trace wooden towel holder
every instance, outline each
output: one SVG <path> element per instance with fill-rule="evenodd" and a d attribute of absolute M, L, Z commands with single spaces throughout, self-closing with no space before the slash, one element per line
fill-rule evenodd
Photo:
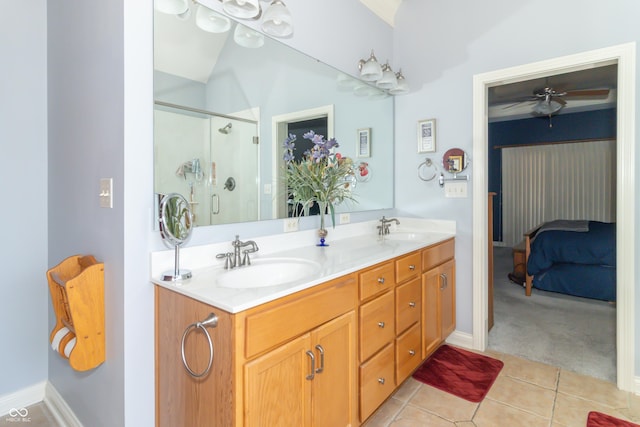
<path fill-rule="evenodd" d="M 71 256 L 47 272 L 48 283 L 56 318 L 56 324 L 50 335 L 50 340 L 53 349 L 59 353 L 62 357 L 68 359 L 72 368 L 79 371 L 84 371 L 95 368 L 105 360 L 104 307 L 104 263 L 98 263 L 92 255 L 86 256 Z"/>

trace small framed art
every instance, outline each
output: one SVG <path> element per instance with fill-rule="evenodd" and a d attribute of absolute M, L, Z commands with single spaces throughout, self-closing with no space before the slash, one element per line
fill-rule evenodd
<path fill-rule="evenodd" d="M 357 134 L 357 157 L 371 157 L 371 128 L 361 128 L 363 129 L 358 129 Z"/>
<path fill-rule="evenodd" d="M 418 122 L 417 133 L 417 153 L 427 153 L 436 151 L 436 119 L 426 119 Z"/>

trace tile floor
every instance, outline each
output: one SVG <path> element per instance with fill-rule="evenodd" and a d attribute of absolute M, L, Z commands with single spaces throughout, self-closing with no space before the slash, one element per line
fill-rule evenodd
<path fill-rule="evenodd" d="M 409 378 L 381 407 L 363 426 L 368 427 L 533 427 L 585 427 L 589 411 L 597 411 L 640 424 L 640 396 L 617 390 L 614 384 L 541 363 L 530 361 L 513 356 L 489 351 L 484 354 L 504 361 L 504 366 L 485 399 L 479 403 L 472 403 Z M 13 419 L 7 415 L 0 417 L 0 426 L 58 427 L 58 425 L 44 403 L 39 403 L 28 408 L 28 421 Z"/>
<path fill-rule="evenodd" d="M 585 427 L 588 413 L 595 410 L 625 420 L 640 423 L 640 396 L 618 390 L 612 383 L 575 373 L 552 366 L 530 361 L 513 356 L 489 351 L 484 354 L 504 361 L 504 367 L 484 400 L 479 403 L 472 403 L 409 378 L 371 417 L 363 426 L 368 427 L 415 427 L 419 426 L 448 427 L 579 427 Z"/>
<path fill-rule="evenodd" d="M 19 426 L 24 427 L 59 427 L 59 425 L 46 405 L 42 402 L 41 402 L 26 408 L 20 408 L 21 413 L 13 414 L 8 414 L 0 416 L 0 427 L 15 427 Z"/>

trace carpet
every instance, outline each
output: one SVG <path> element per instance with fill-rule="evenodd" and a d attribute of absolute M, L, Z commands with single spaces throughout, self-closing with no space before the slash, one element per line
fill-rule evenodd
<path fill-rule="evenodd" d="M 504 365 L 502 361 L 468 351 L 442 344 L 415 372 L 412 376 L 419 381 L 469 401 L 476 403 L 480 402 L 486 395 Z"/>
<path fill-rule="evenodd" d="M 589 413 L 586 427 L 640 427 L 640 425 L 630 422 L 626 421 L 598 412 L 593 411 Z"/>

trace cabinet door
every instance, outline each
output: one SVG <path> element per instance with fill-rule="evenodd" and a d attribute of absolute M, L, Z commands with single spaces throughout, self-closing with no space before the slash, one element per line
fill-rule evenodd
<path fill-rule="evenodd" d="M 442 341 L 442 327 L 440 307 L 440 271 L 437 267 L 424 273 L 422 281 L 423 289 L 423 316 L 422 320 L 423 336 L 423 352 L 422 357 L 423 359 L 431 355 Z"/>
<path fill-rule="evenodd" d="M 330 426 L 337 427 L 356 425 L 356 339 L 355 312 L 350 312 L 316 329 L 311 336 L 311 340 L 316 357 L 316 370 L 315 377 L 312 382 L 312 425 L 320 427 Z"/>
<path fill-rule="evenodd" d="M 455 307 L 455 264 L 454 260 L 450 260 L 439 267 L 440 275 L 440 290 L 441 328 L 442 340 L 446 339 L 455 329 L 456 312 Z"/>
<path fill-rule="evenodd" d="M 312 379 L 308 379 L 311 373 L 312 363 L 308 352 L 311 347 L 310 334 L 306 334 L 252 361 L 245 364 L 244 393 L 244 400 L 245 426 L 281 426 L 285 427 L 296 426 L 311 426 L 311 395 Z"/>

